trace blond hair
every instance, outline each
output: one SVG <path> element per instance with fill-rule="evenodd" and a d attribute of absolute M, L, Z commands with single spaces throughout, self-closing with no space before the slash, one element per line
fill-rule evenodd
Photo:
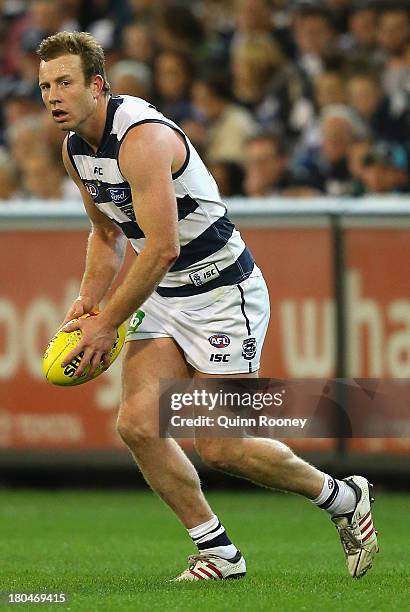
<path fill-rule="evenodd" d="M 103 93 L 108 94 L 110 90 L 110 86 L 106 75 L 104 51 L 101 46 L 91 34 L 84 32 L 60 32 L 44 39 L 38 47 L 37 52 L 41 60 L 46 62 L 64 55 L 78 55 L 81 59 L 85 82 L 89 84 L 95 75 L 100 75 L 104 78 Z"/>
<path fill-rule="evenodd" d="M 276 70 L 284 64 L 284 56 L 278 44 L 269 36 L 262 34 L 255 34 L 246 37 L 233 48 L 233 57 L 234 61 L 247 64 L 256 82 L 264 85 L 272 77 Z"/>

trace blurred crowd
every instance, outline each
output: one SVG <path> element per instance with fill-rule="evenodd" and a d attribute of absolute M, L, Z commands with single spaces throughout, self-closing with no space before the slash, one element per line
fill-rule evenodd
<path fill-rule="evenodd" d="M 158 109 L 181 126 L 202 155 L 217 182 L 223 196 L 359 196 L 365 194 L 407 193 L 410 189 L 410 0 L 397 2 L 393 0 L 185 0 L 0 0 L 0 201 L 16 198 L 71 199 L 78 196 L 61 163 L 61 134 L 42 107 L 38 83 L 38 58 L 35 52 L 42 38 L 61 30 L 83 30 L 91 32 L 105 48 L 112 93 L 139 96 L 152 102 Z"/>

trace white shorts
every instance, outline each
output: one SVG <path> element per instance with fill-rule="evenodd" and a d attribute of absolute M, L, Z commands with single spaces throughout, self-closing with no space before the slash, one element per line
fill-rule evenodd
<path fill-rule="evenodd" d="M 240 284 L 221 287 L 199 295 L 180 298 L 165 298 L 153 293 L 133 316 L 130 323 L 126 341 L 139 340 L 167 337 L 173 338 L 183 351 L 186 361 L 201 373 L 222 375 L 251 373 L 259 369 L 261 352 L 269 320 L 270 311 L 268 290 L 260 270 L 255 266 L 251 276 Z"/>

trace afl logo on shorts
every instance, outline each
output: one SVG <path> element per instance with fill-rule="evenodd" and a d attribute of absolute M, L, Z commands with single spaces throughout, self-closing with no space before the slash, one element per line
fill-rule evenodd
<path fill-rule="evenodd" d="M 230 339 L 227 335 L 221 334 L 216 334 L 209 337 L 208 340 L 213 347 L 216 348 L 220 349 L 228 347 L 230 343 Z"/>
<path fill-rule="evenodd" d="M 97 197 L 99 192 L 96 186 L 92 183 L 85 182 L 85 186 L 88 192 L 92 197 L 94 199 Z"/>
<path fill-rule="evenodd" d="M 243 356 L 245 360 L 249 360 L 250 362 L 255 357 L 257 349 L 257 343 L 256 338 L 252 337 L 243 341 L 242 350 L 242 356 Z"/>

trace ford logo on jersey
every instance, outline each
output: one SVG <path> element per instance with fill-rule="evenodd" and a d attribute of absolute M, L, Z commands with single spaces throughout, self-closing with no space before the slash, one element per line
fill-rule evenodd
<path fill-rule="evenodd" d="M 226 348 L 230 343 L 230 339 L 227 335 L 221 334 L 214 334 L 208 338 L 209 341 L 212 346 L 219 349 Z"/>
<path fill-rule="evenodd" d="M 107 188 L 107 191 L 113 203 L 118 205 L 122 204 L 131 199 L 131 188 Z"/>

